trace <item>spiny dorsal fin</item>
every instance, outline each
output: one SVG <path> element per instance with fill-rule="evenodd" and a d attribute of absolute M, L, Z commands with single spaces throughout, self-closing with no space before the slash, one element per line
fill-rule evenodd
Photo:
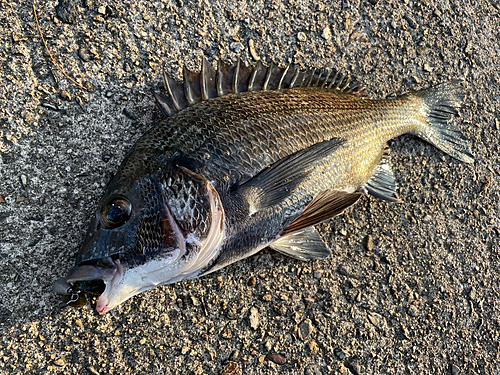
<path fill-rule="evenodd" d="M 270 245 L 269 246 L 275 250 L 286 255 L 300 260 L 323 259 L 329 256 L 330 252 L 317 230 L 313 227 L 309 227 L 281 237 Z"/>
<path fill-rule="evenodd" d="M 360 190 L 366 193 L 368 193 L 377 198 L 393 203 L 400 203 L 396 190 L 396 182 L 392 168 L 392 166 L 389 149 L 386 147 L 380 161 L 374 170 L 371 178 Z"/>
<path fill-rule="evenodd" d="M 167 96 L 158 94 L 154 95 L 161 112 L 165 115 L 169 115 L 201 101 L 232 93 L 239 93 L 248 91 L 267 90 L 277 90 L 290 89 L 298 87 L 315 87 L 336 90 L 357 95 L 363 95 L 365 90 L 358 82 L 352 82 L 350 77 L 339 74 L 335 69 L 329 70 L 311 69 L 302 71 L 298 66 L 288 66 L 283 69 L 272 63 L 266 68 L 259 60 L 254 67 L 247 67 L 239 57 L 235 65 L 229 65 L 219 60 L 217 69 L 215 71 L 203 56 L 201 71 L 197 73 L 191 71 L 184 67 L 183 72 L 183 85 L 177 83 L 163 71 L 163 75 Z"/>
<path fill-rule="evenodd" d="M 359 192 L 350 193 L 342 191 L 330 190 L 325 190 L 325 191 L 318 193 L 305 209 L 299 217 L 298 217 L 283 231 L 282 236 L 286 236 L 286 235 L 317 224 L 340 214 L 347 208 L 357 202 L 361 195 Z"/>

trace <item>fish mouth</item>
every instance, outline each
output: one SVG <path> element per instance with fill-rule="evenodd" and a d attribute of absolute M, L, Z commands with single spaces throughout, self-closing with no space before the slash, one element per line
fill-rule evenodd
<path fill-rule="evenodd" d="M 105 285 L 115 278 L 116 274 L 119 274 L 122 268 L 117 255 L 97 260 L 85 262 L 75 267 L 69 272 L 67 276 L 56 281 L 54 285 L 54 291 L 63 297 L 63 306 L 67 305 L 76 307 L 80 307 L 86 304 L 86 294 L 102 295 L 105 291 Z"/>

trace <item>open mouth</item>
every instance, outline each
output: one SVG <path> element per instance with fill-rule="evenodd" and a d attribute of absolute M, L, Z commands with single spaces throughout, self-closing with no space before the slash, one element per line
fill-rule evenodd
<path fill-rule="evenodd" d="M 97 260 L 86 262 L 72 269 L 65 278 L 57 280 L 54 286 L 54 291 L 58 294 L 62 295 L 63 305 L 75 307 L 81 307 L 87 304 L 87 294 L 94 295 L 101 295 L 105 290 L 106 283 L 114 277 L 119 268 L 119 264 L 118 255 Z"/>

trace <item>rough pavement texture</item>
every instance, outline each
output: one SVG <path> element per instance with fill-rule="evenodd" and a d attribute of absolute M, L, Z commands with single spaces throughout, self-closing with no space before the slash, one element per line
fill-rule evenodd
<path fill-rule="evenodd" d="M 37 7 L 43 34 L 59 66 L 90 91 L 79 88 L 57 70 L 46 52 L 36 26 L 31 2 L 1 0 L 0 111 L 0 374 L 279 374 L 498 374 L 500 325 L 499 192 L 499 5 L 498 1 L 413 0 L 345 0 L 332 2 L 293 0 L 220 2 L 176 0 L 148 1 L 115 1 L 69 0 L 38 2 Z M 70 269 L 103 188 L 127 150 L 159 115 L 149 90 L 161 88 L 160 66 L 179 79 L 182 65 L 197 69 L 203 53 L 212 64 L 219 58 L 232 62 L 239 54 L 247 64 L 258 58 L 283 64 L 291 62 L 306 67 L 337 67 L 358 77 L 377 98 L 454 79 L 463 79 L 468 89 L 465 104 L 457 121 L 472 145 L 475 162 L 470 166 L 456 161 L 431 146 L 408 135 L 390 142 L 402 204 L 392 205 L 367 197 L 344 215 L 320 226 L 334 253 L 327 260 L 304 263 L 281 256 L 269 250 L 202 279 L 159 288 L 135 297 L 102 317 L 91 306 L 81 309 L 59 309 L 60 300 L 52 291 L 53 282 Z"/>

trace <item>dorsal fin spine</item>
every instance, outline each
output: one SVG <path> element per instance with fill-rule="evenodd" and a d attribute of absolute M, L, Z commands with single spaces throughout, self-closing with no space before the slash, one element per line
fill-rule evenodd
<path fill-rule="evenodd" d="M 274 64 L 272 61 L 270 65 L 268 68 L 267 73 L 265 78 L 264 83 L 262 87 L 262 90 L 268 90 L 268 86 L 271 75 L 274 65 Z"/>
<path fill-rule="evenodd" d="M 288 71 L 290 67 L 290 63 L 284 70 L 281 76 L 278 84 L 276 89 L 279 90 L 283 89 L 282 88 L 282 84 L 285 77 L 288 72 Z"/>
<path fill-rule="evenodd" d="M 205 57 L 203 57 L 202 60 L 202 66 L 200 74 L 200 86 L 201 88 L 202 100 L 205 100 L 209 98 L 208 88 L 208 84 L 207 80 L 210 79 L 206 76 L 207 66 L 208 63 Z"/>
<path fill-rule="evenodd" d="M 223 77 L 223 64 L 221 60 L 218 60 L 217 75 L 217 81 L 216 85 L 218 97 L 223 95 L 223 89 L 222 85 Z"/>
<path fill-rule="evenodd" d="M 174 93 L 172 85 L 175 85 L 175 83 L 171 78 L 167 76 L 165 71 L 163 68 L 163 77 L 166 88 L 173 106 L 176 111 L 178 111 L 183 108 L 180 106 L 178 101 Z"/>
<path fill-rule="evenodd" d="M 300 73 L 300 68 L 301 67 L 297 66 L 295 72 L 295 73 L 290 84 L 289 88 L 292 88 L 296 86 L 297 79 Z"/>
<path fill-rule="evenodd" d="M 238 81 L 240 69 L 241 60 L 239 56 L 238 56 L 236 65 L 234 73 L 232 89 L 233 93 L 238 93 L 239 82 Z"/>
<path fill-rule="evenodd" d="M 195 103 L 194 94 L 190 84 L 189 78 L 190 74 L 189 70 L 188 70 L 185 65 L 183 70 L 184 82 L 184 90 L 185 96 L 189 106 L 190 106 Z"/>

